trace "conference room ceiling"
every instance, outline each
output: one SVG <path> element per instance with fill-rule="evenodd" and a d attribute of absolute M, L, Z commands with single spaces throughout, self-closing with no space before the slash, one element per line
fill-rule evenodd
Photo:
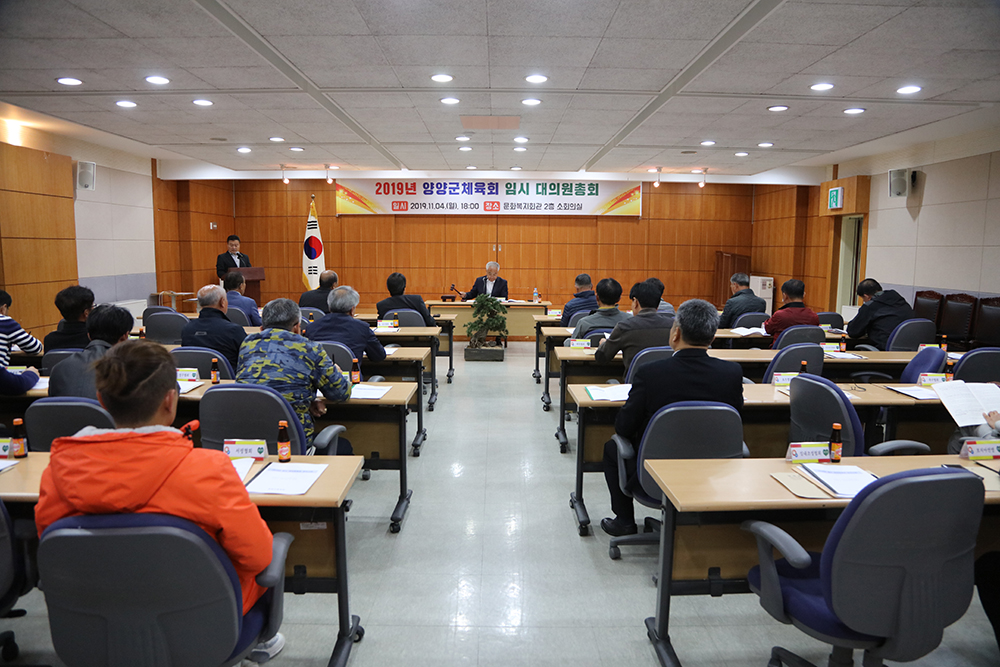
<path fill-rule="evenodd" d="M 752 175 L 968 113 L 1000 101 L 1000 5 L 994 0 L 806 0 L 433 0 L 0 0 L 0 100 L 233 170 L 322 169 L 325 164 L 356 170 L 510 169 L 556 171 L 643 172 L 660 167 L 665 174 L 707 167 L 710 174 Z M 461 116 L 519 116 L 519 129 L 463 131 Z M 165 86 L 145 82 L 150 74 L 170 79 Z M 56 83 L 60 76 L 80 79 L 78 87 Z M 907 84 L 923 88 L 910 96 L 896 91 Z M 809 88 L 816 83 L 833 83 L 833 90 L 818 92 Z M 527 83 L 526 75 L 547 75 L 545 83 Z M 432 82 L 433 74 L 450 74 L 451 83 Z M 843 113 L 854 106 L 865 110 L 856 116 Z M 211 100 L 212 106 L 194 106 L 195 99 Z M 530 97 L 542 101 L 534 107 L 521 103 Z"/>

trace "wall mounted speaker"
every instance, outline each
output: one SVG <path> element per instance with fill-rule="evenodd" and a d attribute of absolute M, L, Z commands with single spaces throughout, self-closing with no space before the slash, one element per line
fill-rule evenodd
<path fill-rule="evenodd" d="M 76 185 L 78 190 L 94 191 L 96 188 L 96 162 L 78 161 L 77 164 Z"/>
<path fill-rule="evenodd" d="M 889 198 L 906 197 L 909 191 L 909 170 L 905 169 L 896 169 L 888 171 L 888 183 L 889 193 Z"/>

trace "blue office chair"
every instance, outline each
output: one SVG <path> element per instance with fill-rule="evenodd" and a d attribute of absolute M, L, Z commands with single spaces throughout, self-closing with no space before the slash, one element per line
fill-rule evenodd
<path fill-rule="evenodd" d="M 149 306 L 143 310 L 142 319 L 144 325 L 149 316 L 154 313 L 159 313 L 163 312 L 174 313 L 178 311 L 170 307 L 166 306 Z"/>
<path fill-rule="evenodd" d="M 16 536 L 14 524 L 4 504 L 0 500 L 0 617 L 12 618 L 26 615 L 23 610 L 12 610 L 18 599 L 30 592 L 34 585 L 35 579 L 29 572 L 27 555 L 20 547 L 18 537 L 34 537 L 35 530 L 33 522 L 24 522 L 27 529 L 23 534 L 19 527 Z M 16 642 L 14 631 L 0 631 L 0 657 L 6 662 L 15 660 L 19 654 L 19 648 Z"/>
<path fill-rule="evenodd" d="M 398 320 L 400 327 L 425 327 L 426 325 L 422 315 L 414 309 L 394 309 L 387 312 L 383 319 L 394 320 Z"/>
<path fill-rule="evenodd" d="M 728 404 L 704 401 L 683 401 L 664 406 L 654 414 L 644 433 L 637 452 L 631 442 L 617 434 L 612 436 L 618 450 L 618 468 L 621 491 L 648 508 L 661 509 L 663 494 L 644 465 L 645 459 L 739 458 L 744 456 L 743 427 L 739 412 Z M 644 533 L 614 538 L 610 541 L 609 554 L 612 559 L 621 558 L 620 546 L 639 544 L 655 545 L 659 543 L 660 535 L 659 521 L 647 517 L 644 523 Z M 626 461 L 635 460 L 639 484 L 634 488 L 627 488 L 629 476 Z"/>
<path fill-rule="evenodd" d="M 754 328 L 761 327 L 766 320 L 770 318 L 767 313 L 758 313 L 744 313 L 737 317 L 733 323 L 731 328 Z"/>
<path fill-rule="evenodd" d="M 919 318 L 913 318 L 900 323 L 892 332 L 886 342 L 886 351 L 917 351 L 920 344 L 933 344 L 936 340 L 936 324 L 930 320 Z M 862 350 L 877 351 L 877 348 L 869 344 L 860 344 L 855 347 Z"/>
<path fill-rule="evenodd" d="M 323 453 L 336 454 L 339 435 L 347 430 L 344 426 L 336 425 L 328 427 L 315 436 L 312 445 L 307 441 L 302 424 L 292 407 L 279 392 L 266 385 L 238 384 L 215 385 L 205 392 L 199 404 L 199 416 L 202 447 L 222 450 L 225 439 L 266 439 L 269 455 L 277 454 L 278 421 L 283 420 L 288 422 L 292 455 L 313 454 L 317 450 Z"/>
<path fill-rule="evenodd" d="M 995 382 L 1000 381 L 1000 347 L 982 347 L 965 353 L 955 365 L 954 370 L 954 379 L 969 382 Z"/>
<path fill-rule="evenodd" d="M 943 629 L 957 620 L 967 611 L 973 592 L 974 554 L 984 498 L 983 480 L 971 473 L 937 468 L 899 472 L 874 481 L 857 494 L 834 524 L 821 554 L 808 552 L 779 527 L 760 521 L 745 521 L 742 528 L 756 535 L 760 564 L 748 573 L 750 588 L 760 596 L 761 606 L 778 621 L 796 626 L 808 635 L 833 646 L 829 665 L 853 665 L 853 649 L 863 649 L 865 667 L 880 667 L 885 659 L 911 662 L 933 651 L 941 642 Z M 781 647 L 773 647 L 769 667 L 816 667 L 811 663 Z M 775 562 L 772 549 L 776 549 L 785 557 Z"/>
<path fill-rule="evenodd" d="M 773 347 L 775 349 L 782 349 L 790 345 L 800 343 L 810 343 L 821 344 L 826 341 L 826 333 L 820 326 L 804 325 L 796 325 L 783 330 L 775 341 Z"/>
<path fill-rule="evenodd" d="M 841 389 L 830 380 L 810 373 L 793 377 L 790 384 L 790 422 L 789 442 L 818 442 L 829 441 L 833 423 L 840 423 L 842 427 L 843 456 L 865 456 L 865 439 L 863 427 L 854 407 Z M 868 451 L 868 455 L 902 454 L 920 454 L 929 453 L 930 449 L 926 444 L 908 440 L 892 440 L 872 446 Z"/>
<path fill-rule="evenodd" d="M 47 397 L 35 401 L 27 408 L 24 419 L 29 451 L 49 452 L 55 438 L 72 436 L 87 426 L 110 429 L 116 428 L 112 417 L 97 400 L 79 397 Z"/>
<path fill-rule="evenodd" d="M 844 320 L 842 314 L 835 312 L 827 311 L 817 313 L 818 318 L 821 325 L 830 325 L 832 328 L 844 330 Z"/>
<path fill-rule="evenodd" d="M 763 382 L 768 384 L 772 382 L 774 373 L 780 373 L 801 372 L 801 361 L 806 361 L 808 372 L 817 375 L 822 375 L 824 352 L 820 345 L 813 343 L 797 343 L 785 347 L 776 354 L 768 366 L 763 377 Z"/>
<path fill-rule="evenodd" d="M 190 321 L 185 315 L 174 312 L 157 312 L 149 315 L 143 322 L 147 339 L 164 344 L 181 344 L 181 333 L 183 329 Z"/>
<path fill-rule="evenodd" d="M 38 548 L 39 571 L 42 577 L 53 645 L 60 658 L 71 667 L 97 665 L 132 667 L 143 665 L 206 667 L 238 664 L 259 642 L 271 639 L 278 631 L 282 620 L 285 561 L 292 536 L 286 533 L 274 534 L 271 564 L 255 578 L 258 584 L 271 589 L 243 616 L 241 584 L 228 556 L 215 540 L 193 522 L 169 515 L 140 513 L 67 517 L 46 528 Z"/>
<path fill-rule="evenodd" d="M 300 307 L 301 316 L 309 321 L 310 316 L 312 316 L 312 320 L 315 321 L 321 319 L 327 314 L 321 310 L 317 308 L 307 307 Z"/>
<path fill-rule="evenodd" d="M 52 350 L 45 353 L 42 358 L 41 371 L 41 376 L 50 376 L 53 368 L 60 362 L 81 351 L 80 349 L 58 349 Z"/>
<path fill-rule="evenodd" d="M 926 348 L 919 352 L 903 369 L 899 382 L 907 384 L 913 384 L 918 382 L 921 373 L 939 373 L 944 370 L 947 359 L 947 353 L 939 348 Z M 891 375 L 875 371 L 860 371 L 851 373 L 851 378 L 869 384 L 873 379 L 877 379 L 893 383 L 894 379 Z"/>
<path fill-rule="evenodd" d="M 230 321 L 241 326 L 246 327 L 251 326 L 248 316 L 245 312 L 237 308 L 228 308 L 226 314 Z"/>
<path fill-rule="evenodd" d="M 582 318 L 590 315 L 591 313 L 586 310 L 582 310 L 575 313 L 571 316 L 568 323 L 568 327 L 575 328 L 577 324 Z"/>
<path fill-rule="evenodd" d="M 625 380 L 625 384 L 631 384 L 637 370 L 643 366 L 653 362 L 671 358 L 674 352 L 670 346 L 656 346 L 641 350 L 632 360 L 632 362 L 626 373 Z"/>
<path fill-rule="evenodd" d="M 192 346 L 173 348 L 172 352 L 177 368 L 197 368 L 201 379 L 206 380 L 211 379 L 211 367 L 213 357 L 219 360 L 220 379 L 235 379 L 235 372 L 228 359 L 219 352 L 206 347 Z"/>

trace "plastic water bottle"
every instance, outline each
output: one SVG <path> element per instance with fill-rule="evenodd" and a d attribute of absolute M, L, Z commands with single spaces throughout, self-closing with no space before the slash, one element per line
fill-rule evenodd
<path fill-rule="evenodd" d="M 533 303 L 538 303 L 540 300 L 539 293 L 537 287 L 533 289 Z"/>

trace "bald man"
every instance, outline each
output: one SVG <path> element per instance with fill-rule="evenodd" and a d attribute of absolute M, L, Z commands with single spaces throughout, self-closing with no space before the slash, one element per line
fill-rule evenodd
<path fill-rule="evenodd" d="M 298 305 L 302 308 L 307 307 L 319 309 L 325 313 L 329 313 L 328 300 L 330 293 L 338 284 L 338 274 L 332 270 L 328 270 L 320 273 L 319 288 L 305 292 L 299 298 Z"/>
<path fill-rule="evenodd" d="M 206 285 L 199 290 L 197 296 L 201 310 L 198 318 L 189 322 L 182 330 L 182 345 L 209 348 L 218 352 L 229 361 L 232 368 L 236 369 L 240 347 L 247 334 L 243 327 L 230 321 L 226 314 L 228 303 L 225 290 L 218 285 Z"/>

